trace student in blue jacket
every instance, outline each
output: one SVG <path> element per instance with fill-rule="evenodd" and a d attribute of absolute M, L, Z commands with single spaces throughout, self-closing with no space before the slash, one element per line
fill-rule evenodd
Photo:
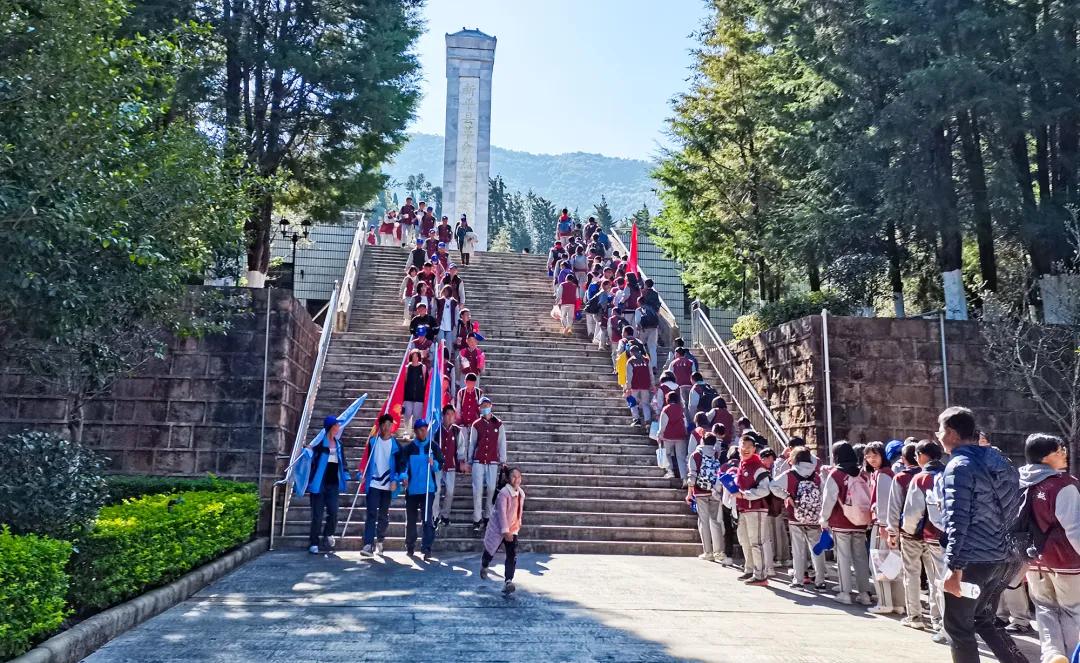
<path fill-rule="evenodd" d="M 335 416 L 327 416 L 324 420 L 325 435 L 314 443 L 305 447 L 305 453 L 311 455 L 312 474 L 307 489 L 310 496 L 311 516 L 309 535 L 309 552 L 313 554 L 330 551 L 335 545 L 334 537 L 338 518 L 339 494 L 346 492 L 349 476 L 340 439 L 342 428 L 341 422 Z"/>
<path fill-rule="evenodd" d="M 406 492 L 406 544 L 407 554 L 411 556 L 415 553 L 418 519 L 423 518 L 423 535 L 421 541 L 421 550 L 425 563 L 431 559 L 431 549 L 435 536 L 434 520 L 436 516 L 434 505 L 439 486 L 439 473 L 443 465 L 444 460 L 440 444 L 432 444 L 429 439 L 429 425 L 425 419 L 418 419 L 414 425 L 414 440 L 402 444 L 399 453 L 399 464 L 405 466 L 406 478 L 402 481 Z"/>

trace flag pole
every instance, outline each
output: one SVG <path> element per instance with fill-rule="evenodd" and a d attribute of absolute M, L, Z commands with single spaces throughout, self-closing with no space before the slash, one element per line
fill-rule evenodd
<path fill-rule="evenodd" d="M 346 536 L 347 529 L 351 522 L 353 514 L 362 486 L 362 480 L 357 482 L 357 488 L 349 509 L 349 513 L 341 534 L 343 540 Z"/>
<path fill-rule="evenodd" d="M 431 462 L 432 458 L 432 440 L 434 433 L 434 427 L 429 426 L 427 440 L 428 448 L 427 452 L 428 462 L 426 469 L 425 502 L 424 525 L 425 527 L 430 516 L 430 508 L 431 500 L 429 499 L 432 468 Z M 441 372 L 438 376 L 440 382 L 436 383 L 436 376 L 434 370 L 442 371 L 441 367 L 443 356 L 445 341 L 439 341 L 433 362 L 433 373 L 431 377 L 432 386 L 439 386 L 440 408 L 441 412 L 441 398 L 442 392 L 441 381 L 442 377 Z M 429 400 L 434 398 L 434 394 L 429 391 Z M 433 407 L 433 403 L 428 403 L 429 408 Z"/>

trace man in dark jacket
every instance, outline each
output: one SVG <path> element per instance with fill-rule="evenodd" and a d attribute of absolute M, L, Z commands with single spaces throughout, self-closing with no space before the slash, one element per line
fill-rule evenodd
<path fill-rule="evenodd" d="M 1010 533 L 1021 503 L 1018 473 L 1000 453 L 991 447 L 980 447 L 973 413 L 968 408 L 950 407 L 940 414 L 937 436 L 952 458 L 937 479 L 936 494 L 941 503 L 945 570 L 943 586 L 944 596 L 944 627 L 951 640 L 952 660 L 956 663 L 978 663 L 980 656 L 975 634 L 981 636 L 998 660 L 1009 663 L 1026 663 L 1026 659 L 1009 635 L 995 620 L 995 608 L 1008 581 L 1018 569 L 1019 561 L 1013 553 Z M 978 586 L 978 598 L 966 598 L 962 584 Z"/>

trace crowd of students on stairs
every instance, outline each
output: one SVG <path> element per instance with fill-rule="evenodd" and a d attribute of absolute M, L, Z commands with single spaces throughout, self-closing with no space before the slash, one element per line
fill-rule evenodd
<path fill-rule="evenodd" d="M 626 398 L 634 427 L 648 427 L 666 476 L 684 481 L 687 502 L 697 513 L 704 559 L 734 566 L 735 538 L 742 552 L 740 581 L 766 587 L 778 569 L 790 567 L 789 586 L 799 590 L 828 591 L 827 553 L 835 559 L 838 587 L 832 598 L 844 605 L 865 605 L 870 613 L 903 615 L 901 625 L 931 632 L 935 642 L 949 644 L 954 662 L 978 662 L 977 633 L 1001 662 L 1027 661 L 1010 634 L 1031 632 L 1031 601 L 1045 663 L 1065 663 L 1080 644 L 1080 482 L 1067 472 L 1066 443 L 1052 435 L 1034 434 L 1026 441 L 1027 464 L 1017 472 L 983 435 L 976 436 L 974 416 L 966 408 L 951 408 L 940 415 L 938 440 L 912 438 L 865 444 L 833 443 L 830 464 L 822 463 L 800 437 L 777 453 L 744 417 L 736 423 L 724 400 L 704 379 L 690 350 L 678 338 L 656 378 L 660 301 L 650 280 L 643 280 L 612 247 L 603 229 L 590 217 L 585 226 L 572 222 L 564 208 L 547 264 L 555 301 L 551 313 L 568 336 L 583 315 L 588 336 L 600 348 L 610 347 L 614 372 Z"/>
<path fill-rule="evenodd" d="M 415 555 L 418 540 L 424 562 L 431 561 L 438 528 L 450 524 L 458 476 L 470 476 L 473 495 L 472 523 L 474 536 L 483 536 L 482 578 L 488 579 L 491 560 L 500 547 L 505 549 L 504 593 L 513 592 L 517 545 L 525 500 L 522 472 L 507 465 L 507 425 L 494 414 L 494 403 L 479 385 L 487 369 L 479 323 L 466 306 L 466 283 L 449 257 L 449 245 L 456 243 L 464 266 L 471 265 L 477 239 L 464 214 L 452 233 L 445 215 L 436 227 L 432 210 L 423 201 L 414 209 L 410 197 L 399 211 L 389 211 L 378 227 L 370 226 L 367 242 L 408 248 L 400 294 L 403 308 L 402 325 L 408 328 L 405 364 L 400 373 L 400 412 L 396 417 L 391 406 L 397 385 L 391 386 L 391 395 L 368 440 L 358 478 L 366 499 L 362 555 L 382 555 L 392 502 L 401 492 L 405 495 L 407 555 Z M 308 549 L 315 554 L 333 549 L 338 517 L 337 493 L 344 492 L 349 477 L 339 443 L 342 423 L 330 415 L 324 422 L 325 434 L 309 450 L 320 459 L 319 471 L 308 487 L 313 509 Z M 442 373 L 441 416 L 437 431 L 430 431 L 431 422 L 424 418 L 433 369 Z M 332 462 L 339 471 L 322 471 Z"/>

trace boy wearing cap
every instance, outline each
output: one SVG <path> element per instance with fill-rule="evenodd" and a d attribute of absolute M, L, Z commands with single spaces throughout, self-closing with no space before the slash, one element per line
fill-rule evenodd
<path fill-rule="evenodd" d="M 424 336 L 430 340 L 434 340 L 437 335 L 437 319 L 429 313 L 427 305 L 422 302 L 416 305 L 416 312 L 409 325 L 410 332 L 413 337 L 420 335 Z"/>
<path fill-rule="evenodd" d="M 479 404 L 480 417 L 473 422 L 470 430 L 466 457 L 471 464 L 473 499 L 473 534 L 479 536 L 489 519 L 500 466 L 506 463 L 507 453 L 506 431 L 503 422 L 493 415 L 493 403 L 488 397 L 481 397 Z"/>
<path fill-rule="evenodd" d="M 410 233 L 415 219 L 415 208 L 411 197 L 406 197 L 405 204 L 400 208 L 399 217 L 399 222 L 397 239 L 402 242 L 403 247 L 407 246 L 405 241 Z"/>
<path fill-rule="evenodd" d="M 344 455 L 340 440 L 342 428 L 341 422 L 335 416 L 327 416 L 324 420 L 324 435 L 321 440 L 306 446 L 305 451 L 311 458 L 311 473 L 307 488 L 310 497 L 311 521 L 309 532 L 309 552 L 313 554 L 328 551 L 333 548 L 338 515 L 338 496 L 347 490 L 346 483 L 350 477 L 345 464 Z M 324 511 L 326 518 L 323 524 Z"/>
<path fill-rule="evenodd" d="M 409 256 L 407 260 L 406 267 L 415 267 L 418 271 L 423 269 L 425 262 L 427 262 L 427 255 L 424 249 L 424 239 L 417 238 L 413 244 L 414 248 L 409 252 Z"/>
<path fill-rule="evenodd" d="M 443 466 L 443 455 L 440 443 L 433 443 L 429 438 L 429 427 L 426 419 L 418 419 L 414 425 L 414 439 L 402 444 L 398 452 L 400 466 L 404 466 L 406 475 L 402 482 L 406 492 L 406 551 L 411 557 L 415 552 L 418 519 L 423 518 L 423 532 L 420 549 L 425 562 L 430 560 L 432 545 L 435 537 L 436 497 L 438 492 L 440 471 Z"/>
<path fill-rule="evenodd" d="M 453 230 L 449 223 L 448 217 L 444 216 L 443 217 L 440 223 L 436 228 L 438 241 L 444 245 L 449 245 L 453 238 Z"/>
<path fill-rule="evenodd" d="M 424 244 L 424 248 L 427 256 L 431 256 L 437 253 L 437 250 L 439 242 L 434 229 L 432 229 L 426 236 Z"/>

